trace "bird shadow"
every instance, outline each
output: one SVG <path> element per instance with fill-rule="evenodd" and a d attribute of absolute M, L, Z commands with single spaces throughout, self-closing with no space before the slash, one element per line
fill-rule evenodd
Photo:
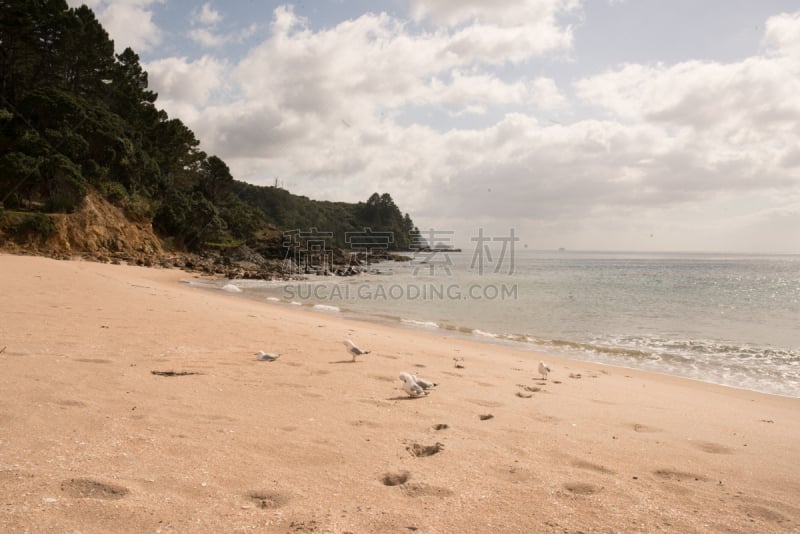
<path fill-rule="evenodd" d="M 425 397 L 427 395 L 423 395 L 421 396 L 414 397 L 410 396 L 398 396 L 387 398 L 386 400 L 390 401 L 407 400 L 414 400 Z"/>
<path fill-rule="evenodd" d="M 332 361 L 328 363 L 330 364 L 345 364 L 360 363 L 359 361 L 355 360 L 341 360 L 337 361 Z"/>

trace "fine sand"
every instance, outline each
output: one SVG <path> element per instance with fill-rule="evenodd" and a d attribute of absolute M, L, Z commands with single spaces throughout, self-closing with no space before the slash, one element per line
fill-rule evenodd
<path fill-rule="evenodd" d="M 547 357 L 552 373 L 547 381 L 537 380 L 538 356 L 529 352 L 338 318 L 332 315 L 192 288 L 179 281 L 195 276 L 178 271 L 6 255 L 0 259 L 0 532 L 350 532 L 354 533 L 625 532 L 800 532 L 800 401 L 638 371 Z M 400 388 L 402 370 L 439 382 L 429 396 L 411 399 Z M 341 341 L 348 337 L 370 353 L 353 362 Z M 277 362 L 256 361 L 257 350 L 281 353 Z"/>

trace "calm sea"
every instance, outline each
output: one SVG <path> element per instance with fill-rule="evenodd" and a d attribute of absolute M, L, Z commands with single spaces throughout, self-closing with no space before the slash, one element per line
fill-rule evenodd
<path fill-rule="evenodd" d="M 548 252 L 517 251 L 514 257 L 480 258 L 469 252 L 418 256 L 413 262 L 376 264 L 373 272 L 352 278 L 316 277 L 306 282 L 231 281 L 243 290 L 242 295 L 279 304 L 313 307 L 316 311 L 398 324 L 408 328 L 428 329 L 572 358 L 672 374 L 725 385 L 800 398 L 800 255 L 782 256 L 666 253 Z M 221 289 L 228 281 L 218 281 L 211 289 Z"/>

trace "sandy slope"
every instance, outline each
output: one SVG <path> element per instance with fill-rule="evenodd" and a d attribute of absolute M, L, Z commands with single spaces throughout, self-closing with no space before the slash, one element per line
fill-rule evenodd
<path fill-rule="evenodd" d="M 370 324 L 190 288 L 177 280 L 193 276 L 177 271 L 0 255 L 0 350 L 0 433 L 0 532 L 27 532 L 793 532 L 800 531 L 800 400 L 770 396 L 630 370 L 548 358 L 553 371 L 547 383 L 536 379 L 537 358 L 529 353 Z M 400 389 L 400 371 L 415 373 L 441 383 L 428 397 L 410 400 Z M 346 336 L 373 352 L 352 363 L 341 342 Z M 254 351 L 261 349 L 283 354 L 273 363 L 255 361 Z M 196 373 L 177 376 L 154 375 L 151 371 Z M 453 357 L 463 358 L 463 368 L 455 368 Z"/>

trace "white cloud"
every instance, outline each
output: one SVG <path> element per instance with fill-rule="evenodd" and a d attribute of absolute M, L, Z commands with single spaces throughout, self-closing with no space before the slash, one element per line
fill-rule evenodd
<path fill-rule="evenodd" d="M 192 14 L 190 20 L 193 27 L 188 31 L 188 35 L 191 40 L 205 48 L 218 48 L 230 41 L 234 40 L 234 34 L 225 34 L 215 31 L 215 27 L 223 20 L 222 14 L 216 10 L 207 2 L 201 6 L 200 10 L 195 10 Z M 236 32 L 241 35 L 242 32 Z"/>
<path fill-rule="evenodd" d="M 184 57 L 177 58 L 173 57 L 149 62 L 143 66 L 148 72 L 151 87 L 155 87 L 159 95 L 158 103 L 166 108 L 174 114 L 173 104 L 184 103 L 193 107 L 202 108 L 208 103 L 212 92 L 222 87 L 224 78 L 225 64 L 209 56 L 203 56 L 193 62 Z"/>
<path fill-rule="evenodd" d="M 658 190 L 681 188 L 690 198 L 693 192 L 711 196 L 718 191 L 749 191 L 798 186 L 795 150 L 800 143 L 800 64 L 782 56 L 755 56 L 739 62 L 724 64 L 692 61 L 669 66 L 628 65 L 619 70 L 583 80 L 576 84 L 577 95 L 628 124 L 647 123 L 665 132 L 674 147 L 655 161 L 665 166 L 659 174 L 649 170 L 649 183 Z"/>
<path fill-rule="evenodd" d="M 800 12 L 791 14 L 787 13 L 769 18 L 766 23 L 766 30 L 763 42 L 770 52 L 788 56 L 793 56 L 796 60 L 800 60 Z"/>
<path fill-rule="evenodd" d="M 450 110 L 454 115 L 463 111 L 484 113 L 488 106 L 507 104 L 518 104 L 528 101 L 532 95 L 531 87 L 523 82 L 506 83 L 494 75 L 464 73 L 455 69 L 449 75 L 451 79 L 447 81 L 434 77 L 424 91 L 419 91 L 417 98 L 412 101 L 418 105 L 436 105 Z"/>
<path fill-rule="evenodd" d="M 116 51 L 121 52 L 128 46 L 138 53 L 151 50 L 161 42 L 163 35 L 162 30 L 153 22 L 152 4 L 161 2 L 162 0 L 68 0 L 68 4 L 73 8 L 85 4 L 94 11 L 98 19 L 114 41 Z"/>
<path fill-rule="evenodd" d="M 199 11 L 195 12 L 192 17 L 192 23 L 197 24 L 212 26 L 217 24 L 223 19 L 222 15 L 208 3 L 203 4 Z"/>
<path fill-rule="evenodd" d="M 205 28 L 195 28 L 189 31 L 189 38 L 207 48 L 215 48 L 224 44 L 227 40 L 225 36 L 218 34 L 216 34 Z"/>
<path fill-rule="evenodd" d="M 740 62 L 727 64 L 693 61 L 667 66 L 626 65 L 621 69 L 581 80 L 576 85 L 577 94 L 587 102 L 604 109 L 625 120 L 649 120 L 702 129 L 730 126 L 740 127 L 742 122 L 765 122 L 796 119 L 798 108 L 798 80 L 787 75 L 800 72 L 797 66 L 782 58 L 752 57 Z"/>
<path fill-rule="evenodd" d="M 504 81 L 494 75 L 473 66 L 479 54 L 486 55 L 486 50 L 456 52 L 463 35 L 439 32 L 410 34 L 403 22 L 386 15 L 366 15 L 317 32 L 310 31 L 305 21 L 288 8 L 282 7 L 275 11 L 271 37 L 250 51 L 233 74 L 247 98 L 260 99 L 266 94 L 272 95 L 285 111 L 296 110 L 322 117 L 352 116 L 354 107 L 363 115 L 369 115 L 378 108 L 397 109 L 407 105 L 441 105 L 454 114 L 467 110 L 479 110 L 488 105 L 538 101 L 549 107 L 558 104 L 559 93 L 553 84 L 541 79 L 532 83 Z"/>
<path fill-rule="evenodd" d="M 453 55 L 465 61 L 491 64 L 517 63 L 549 51 L 570 47 L 572 42 L 571 30 L 563 30 L 545 22 L 529 26 L 522 25 L 506 28 L 492 25 L 474 24 L 454 33 L 450 39 L 444 53 Z"/>
<path fill-rule="evenodd" d="M 209 152 L 223 154 L 243 179 L 290 174 L 320 183 L 326 179 L 346 180 L 354 188 L 368 176 L 373 188 L 392 189 L 391 182 L 428 183 L 442 170 L 434 148 L 446 159 L 448 149 L 434 129 L 422 127 L 400 127 L 391 119 L 409 106 L 431 106 L 449 110 L 451 114 L 479 113 L 494 105 L 519 105 L 549 109 L 563 99 L 552 80 L 506 82 L 492 74 L 464 66 L 473 60 L 442 52 L 450 45 L 450 36 L 440 33 L 408 34 L 404 23 L 387 15 L 366 15 L 314 33 L 289 7 L 275 10 L 271 37 L 253 49 L 225 75 L 239 99 L 198 109 L 186 104 L 206 100 L 220 72 L 219 66 L 209 61 L 189 63 L 183 57 L 149 63 L 152 84 L 160 93 L 160 103 L 173 115 L 179 112 L 196 132 Z M 316 189 L 310 182 L 297 185 Z M 420 150 L 421 142 L 432 150 Z M 348 193 L 340 186 L 339 195 Z"/>
<path fill-rule="evenodd" d="M 68 7 L 76 8 L 82 6 L 80 5 L 85 5 L 90 8 L 94 10 L 96 6 L 102 3 L 103 0 L 67 0 Z"/>
<path fill-rule="evenodd" d="M 574 0 L 499 0 L 489 3 L 482 0 L 411 0 L 411 16 L 417 21 L 429 20 L 437 24 L 454 26 L 475 21 L 481 21 L 481 23 L 503 27 L 512 27 L 522 25 L 552 24 L 555 17 L 560 13 L 575 9 L 579 4 Z"/>
<path fill-rule="evenodd" d="M 491 64 L 516 63 L 551 51 L 570 48 L 573 40 L 572 28 L 559 25 L 557 16 L 575 10 L 579 4 L 573 0 L 505 0 L 488 3 L 480 0 L 415 0 L 411 2 L 412 16 L 419 22 L 429 21 L 440 27 L 439 31 L 447 32 L 447 43 L 442 53 L 459 57 L 463 63 L 476 62 Z"/>
<path fill-rule="evenodd" d="M 553 79 L 544 77 L 534 79 L 531 85 L 531 97 L 534 105 L 543 110 L 556 110 L 566 105 L 566 97 L 561 93 Z"/>
<path fill-rule="evenodd" d="M 363 200 L 375 191 L 389 191 L 420 225 L 463 226 L 483 224 L 557 233 L 565 242 L 539 240 L 557 246 L 588 246 L 612 232 L 619 236 L 603 245 L 624 247 L 641 235 L 660 234 L 662 248 L 680 247 L 681 237 L 696 244 L 736 243 L 732 228 L 760 221 L 795 220 L 797 203 L 786 203 L 784 210 L 729 222 L 734 209 L 749 209 L 736 198 L 800 198 L 800 62 L 795 51 L 797 14 L 770 18 L 764 37 L 765 53 L 729 63 L 696 60 L 669 64 L 630 64 L 578 80 L 567 92 L 551 77 L 524 73 L 508 79 L 497 66 L 509 60 L 526 61 L 571 47 L 571 29 L 558 23 L 558 14 L 575 7 L 572 2 L 503 0 L 490 5 L 476 0 L 412 3 L 413 14 L 426 30 L 386 14 L 368 14 L 317 30 L 287 6 L 275 9 L 269 37 L 249 50 L 239 62 L 229 64 L 207 55 L 197 61 L 170 57 L 146 65 L 162 106 L 188 123 L 208 151 L 223 156 L 239 179 L 270 184 L 277 175 L 293 192 L 337 200 Z M 422 123 L 429 110 L 464 119 L 480 117 L 482 126 L 437 128 Z M 564 124 L 546 119 L 555 110 Z M 421 120 L 398 120 L 415 112 Z M 203 38 L 214 45 L 213 32 Z"/>

